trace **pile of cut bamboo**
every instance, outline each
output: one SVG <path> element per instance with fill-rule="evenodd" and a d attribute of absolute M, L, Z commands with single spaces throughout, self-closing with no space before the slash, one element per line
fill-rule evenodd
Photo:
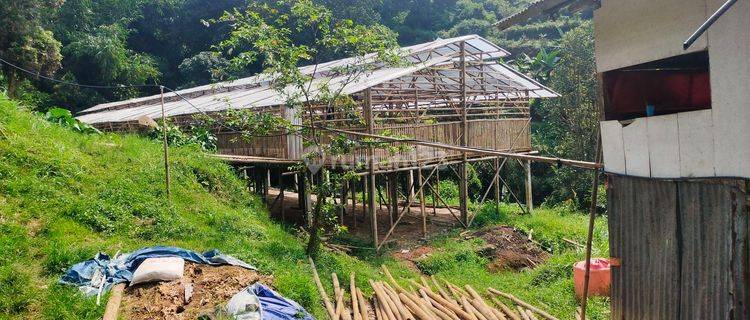
<path fill-rule="evenodd" d="M 411 280 L 408 288 L 399 285 L 385 266 L 381 267 L 388 281 L 368 280 L 374 293 L 369 301 L 365 299 L 360 289 L 356 287 L 354 273 L 350 275 L 350 309 L 344 298 L 344 290 L 340 285 L 336 273 L 331 274 L 335 297 L 335 305 L 331 302 L 321 282 L 314 264 L 311 260 L 314 278 L 320 294 L 324 302 L 329 317 L 334 320 L 363 320 L 367 319 L 386 320 L 535 320 L 543 319 L 558 320 L 552 315 L 510 294 L 491 288 L 487 289 L 488 301 L 468 284 L 462 288 L 444 280 L 442 285 L 434 278 L 421 277 L 421 283 Z M 500 298 L 506 299 L 510 304 L 504 303 Z"/>

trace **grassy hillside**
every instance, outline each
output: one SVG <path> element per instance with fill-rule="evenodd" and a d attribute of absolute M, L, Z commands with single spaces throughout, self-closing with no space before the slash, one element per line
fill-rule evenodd
<path fill-rule="evenodd" d="M 270 221 L 261 203 L 247 192 L 228 166 L 191 148 L 171 148 L 172 178 L 172 203 L 167 202 L 164 189 L 164 175 L 161 145 L 157 142 L 137 137 L 111 134 L 97 135 L 82 135 L 43 120 L 0 96 L 0 234 L 0 318 L 95 319 L 101 317 L 102 308 L 78 294 L 76 289 L 55 284 L 61 273 L 72 264 L 90 258 L 99 250 L 112 254 L 119 250 L 125 252 L 145 246 L 159 244 L 179 246 L 200 251 L 215 248 L 249 262 L 263 272 L 275 276 L 275 285 L 280 291 L 321 315 L 317 292 L 313 284 L 301 240 L 294 236 L 294 232 Z M 332 268 L 346 274 L 352 269 L 364 274 L 375 272 L 363 263 L 345 256 L 324 255 L 320 263 L 322 275 Z"/>

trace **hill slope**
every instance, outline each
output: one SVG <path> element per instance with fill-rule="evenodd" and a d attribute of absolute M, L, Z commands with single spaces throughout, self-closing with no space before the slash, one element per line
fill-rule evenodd
<path fill-rule="evenodd" d="M 180 246 L 198 251 L 215 248 L 249 262 L 262 272 L 275 276 L 274 284 L 280 292 L 297 301 L 318 315 L 322 314 L 301 240 L 268 219 L 266 210 L 256 197 L 250 195 L 243 184 L 232 172 L 230 167 L 206 156 L 196 149 L 184 147 L 171 149 L 172 179 L 172 204 L 166 200 L 161 145 L 157 142 L 137 137 L 110 134 L 82 135 L 43 120 L 0 96 L 0 234 L 0 318 L 94 319 L 101 317 L 102 308 L 78 294 L 76 289 L 56 284 L 59 275 L 72 264 L 90 258 L 99 250 L 112 254 L 119 250 L 126 252 L 145 246 L 160 244 Z M 327 265 L 342 272 L 357 269 L 359 274 L 373 269 L 350 257 L 325 254 L 321 260 L 322 275 Z"/>

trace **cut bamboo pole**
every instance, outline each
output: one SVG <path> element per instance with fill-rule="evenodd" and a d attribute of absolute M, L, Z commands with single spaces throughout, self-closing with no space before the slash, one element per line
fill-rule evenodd
<path fill-rule="evenodd" d="M 361 320 L 368 320 L 367 304 L 365 299 L 360 289 L 356 287 L 356 296 L 357 294 L 359 305 L 360 303 L 359 310 L 361 314 L 360 317 Z"/>
<path fill-rule="evenodd" d="M 405 292 L 405 290 L 397 283 L 387 267 L 385 265 L 381 265 L 382 270 L 383 270 L 387 277 L 390 282 L 391 280 L 391 282 L 395 288 L 399 290 L 399 292 Z"/>
<path fill-rule="evenodd" d="M 336 315 L 338 315 L 334 320 L 342 319 L 345 320 L 351 320 L 351 316 L 350 311 L 346 306 L 344 299 L 345 292 L 341 287 L 337 274 L 334 271 L 331 275 L 335 293 L 337 298 L 336 303 L 337 303 L 336 308 Z"/>
<path fill-rule="evenodd" d="M 526 308 L 526 312 L 528 316 L 530 319 L 531 320 L 538 320 L 536 316 L 535 316 L 531 310 L 527 309 Z"/>
<path fill-rule="evenodd" d="M 511 300 L 517 304 L 531 310 L 536 313 L 545 318 L 551 320 L 558 320 L 557 318 L 542 310 L 528 303 L 521 300 L 510 294 L 504 293 L 492 288 L 487 288 L 491 293 L 502 296 Z"/>
<path fill-rule="evenodd" d="M 394 320 L 398 319 L 391 308 L 389 300 L 386 295 L 382 290 L 378 283 L 373 281 L 374 280 L 369 280 L 370 284 L 373 289 L 382 309 L 383 313 L 390 319 Z M 395 312 L 398 313 L 398 311 Z"/>
<path fill-rule="evenodd" d="M 344 313 L 343 306 L 344 306 L 343 299 L 343 293 L 337 290 L 335 294 L 336 298 L 336 305 L 333 320 L 338 320 L 342 318 L 342 314 Z"/>
<path fill-rule="evenodd" d="M 411 311 L 415 313 L 418 318 L 425 320 L 432 320 L 435 318 L 430 317 L 427 313 L 414 302 L 409 299 L 405 294 L 402 293 L 398 295 L 404 303 L 411 309 Z"/>
<path fill-rule="evenodd" d="M 313 277 L 317 287 L 320 295 L 323 300 L 326 310 L 330 318 L 334 320 L 335 314 L 335 310 L 330 300 L 327 295 L 319 277 L 314 261 L 309 257 L 309 261 L 311 265 L 313 273 Z"/>
<path fill-rule="evenodd" d="M 457 301 L 454 300 L 442 287 L 438 282 L 434 276 L 431 276 L 431 279 L 441 296 L 446 299 L 450 301 L 454 302 L 454 304 L 458 305 Z"/>
<path fill-rule="evenodd" d="M 476 317 L 474 317 L 470 314 L 465 311 L 456 303 L 451 302 L 439 295 L 428 291 L 425 291 L 432 299 L 446 307 L 452 310 L 458 316 L 462 319 L 467 320 L 476 320 Z"/>
<path fill-rule="evenodd" d="M 381 312 L 381 307 L 380 307 L 377 299 L 375 298 L 374 297 L 372 301 L 373 307 L 373 308 L 375 311 L 375 316 L 376 320 L 382 320 L 387 319 Z"/>
<path fill-rule="evenodd" d="M 356 320 L 366 320 L 361 318 L 361 314 L 359 310 L 359 307 L 357 291 L 354 272 L 350 273 L 350 287 L 351 303 L 353 311 L 353 319 Z"/>
<path fill-rule="evenodd" d="M 437 314 L 434 313 L 433 309 L 430 304 L 428 304 L 421 299 L 417 296 L 409 292 L 404 291 L 403 294 L 404 295 L 408 298 L 424 311 L 428 315 L 434 318 L 438 318 Z"/>
<path fill-rule="evenodd" d="M 521 316 L 523 320 L 531 320 L 528 315 L 525 311 L 521 306 L 516 306 L 518 311 Z"/>
<path fill-rule="evenodd" d="M 432 290 L 429 283 L 428 282 L 426 277 L 425 276 L 421 276 L 420 279 L 422 283 L 426 290 L 432 291 Z"/>
<path fill-rule="evenodd" d="M 440 310 L 451 317 L 452 319 L 456 320 L 460 320 L 460 319 L 456 313 L 451 310 L 447 307 L 441 304 L 430 297 L 428 296 L 429 299 L 431 303 L 435 308 Z"/>
<path fill-rule="evenodd" d="M 398 292 L 392 288 L 389 284 L 384 282 L 382 285 L 384 287 L 384 291 L 389 295 L 391 299 L 395 304 L 402 317 L 407 320 L 413 320 L 414 318 L 413 316 L 407 309 L 399 298 Z M 401 292 L 402 291 L 406 292 L 402 288 Z"/>
<path fill-rule="evenodd" d="M 492 297 L 492 301 L 509 317 L 513 320 L 522 320 L 520 316 L 509 307 L 495 297 Z"/>
<path fill-rule="evenodd" d="M 477 299 L 467 299 L 474 309 L 480 313 L 485 319 L 490 320 L 499 320 L 484 304 L 483 302 Z"/>
<path fill-rule="evenodd" d="M 465 296 L 461 296 L 460 298 L 462 305 L 464 308 L 468 312 L 473 315 L 475 319 L 482 320 L 490 320 L 492 319 L 488 319 L 477 310 L 473 306 L 468 300 Z"/>
<path fill-rule="evenodd" d="M 125 288 L 125 283 L 118 283 L 112 288 L 112 292 L 107 303 L 103 317 L 103 320 L 116 320 L 118 317 L 119 308 L 122 298 L 123 292 Z"/>

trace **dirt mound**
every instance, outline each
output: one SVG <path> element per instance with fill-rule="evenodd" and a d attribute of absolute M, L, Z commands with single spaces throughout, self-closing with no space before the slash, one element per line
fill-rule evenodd
<path fill-rule="evenodd" d="M 542 248 L 532 241 L 523 233 L 513 228 L 506 226 L 498 226 L 484 229 L 473 233 L 473 236 L 484 239 L 487 244 L 486 247 L 481 248 L 481 254 L 486 257 L 492 260 L 488 267 L 492 271 L 509 270 L 507 269 L 517 270 L 525 268 L 533 268 L 538 264 L 543 262 L 550 256 Z"/>
<path fill-rule="evenodd" d="M 175 281 L 142 284 L 127 288 L 123 297 L 121 313 L 125 319 L 195 319 L 200 315 L 214 310 L 216 306 L 225 302 L 237 292 L 258 281 L 270 286 L 272 282 L 272 277 L 260 275 L 259 273 L 236 266 L 221 266 L 217 267 L 186 262 L 183 278 Z M 185 296 L 189 296 L 187 302 Z"/>
<path fill-rule="evenodd" d="M 404 249 L 393 253 L 393 257 L 397 260 L 406 262 L 410 269 L 420 272 L 419 268 L 416 266 L 415 262 L 425 258 L 435 250 L 428 246 L 421 246 L 411 249 Z"/>

